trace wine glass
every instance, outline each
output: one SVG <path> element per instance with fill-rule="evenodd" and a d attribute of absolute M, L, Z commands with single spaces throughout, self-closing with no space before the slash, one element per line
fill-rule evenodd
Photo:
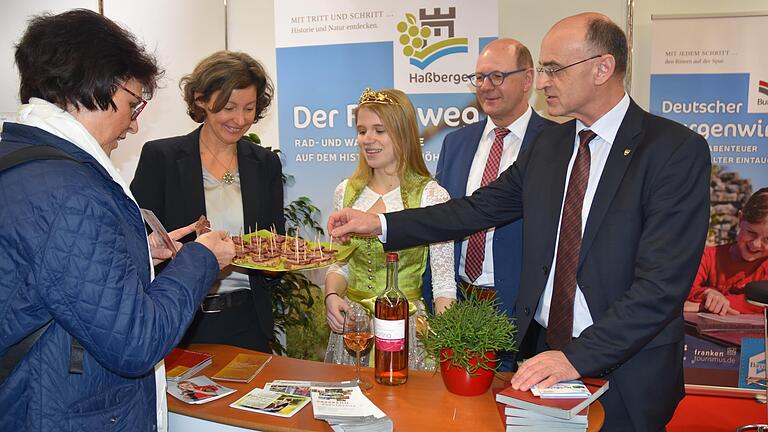
<path fill-rule="evenodd" d="M 362 390 L 368 390 L 372 388 L 372 383 L 360 379 L 360 358 L 361 352 L 367 349 L 371 346 L 373 339 L 373 333 L 369 312 L 357 303 L 352 303 L 349 311 L 344 315 L 343 334 L 344 343 L 347 348 L 355 352 L 356 356 L 356 382 Z"/>

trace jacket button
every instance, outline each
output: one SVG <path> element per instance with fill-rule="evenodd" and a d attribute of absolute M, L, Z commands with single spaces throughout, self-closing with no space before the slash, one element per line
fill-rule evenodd
<path fill-rule="evenodd" d="M 110 417 L 110 422 L 112 423 L 116 423 L 117 419 L 116 417 L 112 417 L 111 419 Z"/>
<path fill-rule="evenodd" d="M 524 310 L 524 312 L 526 316 L 530 315 L 530 309 L 529 307 L 525 307 Z"/>
<path fill-rule="evenodd" d="M 543 274 L 548 274 L 549 270 L 548 266 L 545 265 L 544 267 L 543 265 L 541 269 Z"/>
<path fill-rule="evenodd" d="M 369 280 L 373 280 L 373 276 L 369 276 L 368 278 Z"/>
<path fill-rule="evenodd" d="M 369 290 L 370 289 L 373 289 L 373 286 L 372 285 L 368 285 Z"/>

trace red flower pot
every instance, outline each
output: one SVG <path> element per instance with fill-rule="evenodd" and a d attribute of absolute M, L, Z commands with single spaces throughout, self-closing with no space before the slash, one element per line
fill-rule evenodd
<path fill-rule="evenodd" d="M 442 349 L 440 360 L 441 375 L 448 390 L 453 393 L 464 396 L 476 396 L 484 393 L 489 389 L 494 377 L 494 370 L 479 368 L 471 375 L 463 368 L 455 366 L 451 366 L 449 359 L 453 352 L 451 349 Z M 494 368 L 496 359 L 495 352 L 490 351 L 485 354 L 489 360 L 485 362 L 489 367 Z M 473 368 L 481 358 L 479 356 L 471 359 L 470 363 Z"/>

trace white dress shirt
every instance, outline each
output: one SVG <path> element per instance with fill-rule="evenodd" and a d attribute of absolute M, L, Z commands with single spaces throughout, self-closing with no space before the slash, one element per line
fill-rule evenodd
<path fill-rule="evenodd" d="M 573 153 L 567 169 L 564 191 L 567 191 L 569 178 L 575 159 L 579 143 L 578 132 L 584 129 L 591 129 L 597 136 L 589 142 L 590 156 L 590 171 L 582 208 L 582 237 L 588 220 L 589 213 L 598 184 L 620 125 L 628 109 L 630 101 L 626 93 L 619 103 L 589 127 L 577 120 L 574 135 Z M 593 321 L 585 298 L 577 284 L 574 302 L 574 320 L 572 337 L 578 337 L 582 331 L 591 326 Z M 557 255 L 555 252 L 546 285 L 539 302 L 534 318 L 543 327 L 547 327 L 555 273 Z M 555 247 L 556 252 L 559 239 L 560 227 L 558 222 L 558 228 Z M 562 204 L 561 202 L 560 219 L 562 219 Z"/>
<path fill-rule="evenodd" d="M 242 198 L 239 171 L 234 172 L 234 181 L 231 185 L 226 183 L 210 174 L 204 166 L 202 170 L 206 215 L 213 230 L 223 230 L 228 232 L 232 235 L 246 234 L 250 231 L 255 232 L 257 227 L 244 227 L 244 222 Z M 209 294 L 222 294 L 244 289 L 250 289 L 248 270 L 234 266 L 228 266 L 221 270 L 219 276 L 209 290 Z M 267 229 L 270 227 L 259 227 L 259 229 Z"/>
<path fill-rule="evenodd" d="M 494 129 L 498 127 L 489 117 L 474 156 L 467 181 L 466 196 L 470 195 L 480 188 L 487 160 L 496 135 Z M 532 114 L 532 109 L 529 105 L 527 110 L 507 128 L 510 132 L 503 140 L 503 148 L 497 176 L 513 164 L 518 157 L 526 130 Z M 481 275 L 473 282 L 465 273 L 465 265 L 468 243 L 468 237 L 461 243 L 461 254 L 459 262 L 459 275 L 465 282 L 480 286 L 489 287 L 494 287 L 493 241 L 494 227 L 486 232 L 485 254 Z"/>

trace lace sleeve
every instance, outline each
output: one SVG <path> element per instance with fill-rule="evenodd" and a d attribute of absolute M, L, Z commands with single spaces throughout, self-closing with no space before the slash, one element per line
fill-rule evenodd
<path fill-rule="evenodd" d="M 441 297 L 456 298 L 456 285 L 454 267 L 454 241 L 452 241 L 430 244 L 429 249 L 432 278 L 432 289 L 434 298 Z M 434 205 L 450 200 L 448 192 L 435 181 L 431 181 L 427 185 L 424 190 L 421 203 L 423 207 Z"/>
<path fill-rule="evenodd" d="M 343 206 L 343 199 L 345 192 L 347 183 L 347 179 L 344 179 L 335 189 L 333 199 L 333 205 L 334 211 L 339 211 Z M 335 273 L 341 275 L 347 282 L 349 279 L 349 272 L 347 263 L 344 261 L 340 261 L 329 266 L 326 274 L 331 273 Z"/>
<path fill-rule="evenodd" d="M 334 192 L 333 199 L 333 205 L 334 211 L 340 210 L 343 206 L 343 199 L 345 192 L 348 179 L 345 179 L 336 187 Z"/>
<path fill-rule="evenodd" d="M 349 272 L 347 263 L 343 261 L 339 261 L 329 266 L 326 275 L 330 273 L 335 273 L 341 276 L 348 282 L 349 278 Z"/>

